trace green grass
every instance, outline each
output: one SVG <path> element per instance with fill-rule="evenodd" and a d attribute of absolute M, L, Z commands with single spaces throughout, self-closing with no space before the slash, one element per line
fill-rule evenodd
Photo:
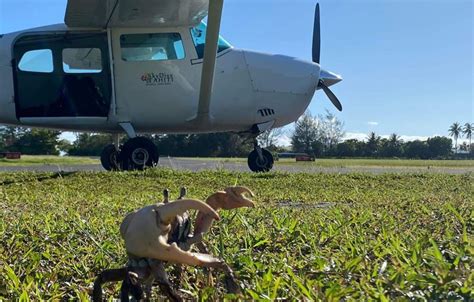
<path fill-rule="evenodd" d="M 79 173 L 66 176 L 26 173 L 0 174 L 0 300 L 88 300 L 89 291 L 97 273 L 104 269 L 122 266 L 127 258 L 117 229 L 126 213 L 160 199 L 163 188 L 170 188 L 175 198 L 180 186 L 188 186 L 190 197 L 203 199 L 213 192 L 235 184 L 249 186 L 256 194 L 257 208 L 221 213 L 222 218 L 207 236 L 213 254 L 222 256 L 234 269 L 244 291 L 244 300 L 336 300 L 403 299 L 426 300 L 469 299 L 474 296 L 474 248 L 473 175 L 409 174 L 401 175 L 337 174 L 255 174 L 220 171 L 195 173 L 157 170 L 137 173 Z M 216 288 L 206 287 L 205 276 L 200 269 L 188 268 L 182 286 L 195 299 L 222 298 L 222 284 L 217 283 Z M 107 297 L 118 296 L 119 285 L 107 287 Z M 301 206 L 281 207 L 282 201 L 291 201 Z M 322 202 L 335 204 L 327 209 L 313 206 Z"/>
<path fill-rule="evenodd" d="M 397 159 L 317 159 L 313 162 L 296 162 L 295 159 L 282 159 L 276 161 L 276 165 L 312 165 L 322 167 L 398 167 L 404 168 L 409 167 L 422 168 L 427 167 L 466 168 L 474 168 L 474 160 L 419 160 Z M 187 158 L 185 159 L 198 160 L 209 160 L 236 163 L 247 163 L 247 158 Z"/>
<path fill-rule="evenodd" d="M 282 159 L 276 162 L 276 165 L 292 165 L 311 166 L 327 168 L 335 168 L 380 167 L 403 168 L 424 168 L 433 167 L 431 168 L 469 169 L 474 168 L 474 160 L 416 160 L 394 159 L 318 159 L 314 162 L 296 162 L 295 159 Z M 100 164 L 99 159 L 90 157 L 71 157 L 67 156 L 63 157 L 55 156 L 37 156 L 23 155 L 21 160 L 12 160 L 0 159 L 0 166 L 17 166 L 40 165 L 71 165 L 94 164 Z M 247 158 L 183 158 L 193 160 L 218 161 L 228 163 L 237 163 L 246 164 Z M 167 160 L 164 156 L 162 160 Z"/>
<path fill-rule="evenodd" d="M 57 156 L 40 156 L 22 155 L 21 160 L 16 160 L 0 159 L 0 166 L 17 166 L 40 165 L 69 165 L 92 164 L 100 164 L 99 160 L 95 158 L 87 157 L 71 157 L 67 156 L 63 157 Z"/>
<path fill-rule="evenodd" d="M 396 159 L 318 159 L 311 164 L 324 167 L 438 167 L 463 168 L 474 167 L 474 160 L 418 160 Z M 284 159 L 281 163 L 285 163 L 290 162 L 296 164 L 308 164 L 300 162 L 297 163 L 293 160 Z"/>

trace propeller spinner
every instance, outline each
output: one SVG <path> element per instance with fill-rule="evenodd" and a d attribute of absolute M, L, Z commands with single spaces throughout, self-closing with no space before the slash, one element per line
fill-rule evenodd
<path fill-rule="evenodd" d="M 320 9 L 319 2 L 316 6 L 315 15 L 314 25 L 313 38 L 313 42 L 312 57 L 314 63 L 320 64 L 321 42 L 320 16 Z M 321 70 L 320 80 L 317 87 L 322 89 L 333 104 L 339 111 L 342 111 L 342 104 L 333 92 L 329 88 L 325 83 L 323 76 L 322 78 L 323 73 L 328 73 Z"/>

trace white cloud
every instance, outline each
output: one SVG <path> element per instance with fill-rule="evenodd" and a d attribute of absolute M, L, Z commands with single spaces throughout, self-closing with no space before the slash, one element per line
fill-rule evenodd
<path fill-rule="evenodd" d="M 355 139 L 359 140 L 366 141 L 368 136 L 368 133 L 354 132 L 347 132 L 344 138 L 344 140 Z M 403 135 L 399 135 L 400 139 L 407 142 L 408 141 L 413 141 L 417 140 L 426 141 L 430 136 L 417 136 Z M 383 135 L 378 135 L 382 138 L 389 138 L 391 134 L 385 134 Z"/>
<path fill-rule="evenodd" d="M 361 140 L 366 140 L 368 135 L 367 133 L 353 132 L 346 132 L 345 136 L 344 136 L 343 140 L 348 140 L 352 139 Z"/>
<path fill-rule="evenodd" d="M 424 141 L 429 140 L 427 139 L 431 137 L 429 136 L 414 136 L 404 135 L 400 135 L 400 139 L 406 142 L 410 141 L 421 140 L 419 141 Z M 383 138 L 388 138 L 389 136 L 384 135 Z"/>
<path fill-rule="evenodd" d="M 286 134 L 279 136 L 277 141 L 276 145 L 282 147 L 286 147 L 291 146 L 291 137 Z"/>
<path fill-rule="evenodd" d="M 368 125 L 373 126 L 378 126 L 379 124 L 379 123 L 374 121 L 371 121 L 367 122 Z"/>
<path fill-rule="evenodd" d="M 434 135 L 429 136 L 425 136 L 403 135 L 399 135 L 400 139 L 406 142 L 414 141 L 416 140 L 425 141 L 432 137 L 439 136 L 443 136 L 445 135 L 434 134 Z M 359 140 L 366 141 L 368 136 L 368 133 L 355 132 L 346 132 L 345 136 L 344 136 L 343 140 L 355 139 Z M 469 143 L 468 139 L 460 138 L 459 137 L 458 142 L 459 145 L 465 142 Z M 385 135 L 380 135 L 380 137 L 389 139 L 390 135 L 391 134 L 383 134 Z M 454 139 L 451 138 L 453 142 L 454 143 Z"/>
<path fill-rule="evenodd" d="M 76 139 L 76 137 L 74 133 L 70 132 L 62 132 L 60 136 L 60 139 L 65 139 L 71 142 L 74 142 Z"/>

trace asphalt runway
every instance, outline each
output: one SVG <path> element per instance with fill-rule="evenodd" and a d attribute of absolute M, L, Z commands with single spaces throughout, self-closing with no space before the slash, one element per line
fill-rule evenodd
<path fill-rule="evenodd" d="M 459 174 L 474 173 L 473 167 L 393 167 L 367 166 L 322 167 L 310 163 L 306 164 L 302 163 L 297 164 L 285 163 L 281 164 L 277 162 L 274 167 L 273 171 L 278 171 L 292 173 L 306 172 L 307 173 L 340 173 L 344 174 L 351 173 L 370 173 L 374 174 L 395 173 L 430 173 Z M 161 157 L 159 167 L 167 167 L 176 170 L 201 171 L 204 170 L 223 170 L 245 172 L 250 171 L 246 162 L 233 162 L 216 160 L 196 159 L 188 159 L 165 157 Z M 0 166 L 0 172 L 20 172 L 24 171 L 49 172 L 76 172 L 81 171 L 100 172 L 105 170 L 99 165 L 33 165 L 31 166 Z"/>

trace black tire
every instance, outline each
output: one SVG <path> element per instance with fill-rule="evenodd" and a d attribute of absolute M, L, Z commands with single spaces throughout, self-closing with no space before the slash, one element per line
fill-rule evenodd
<path fill-rule="evenodd" d="M 120 153 L 119 159 L 123 170 L 128 171 L 138 170 L 142 170 L 146 168 L 155 167 L 158 163 L 159 159 L 159 155 L 158 150 L 155 144 L 150 140 L 146 138 L 142 137 L 137 137 L 127 141 L 124 145 Z"/>
<path fill-rule="evenodd" d="M 248 158 L 248 165 L 251 171 L 259 173 L 260 172 L 268 172 L 272 169 L 274 164 L 274 160 L 273 156 L 268 150 L 262 149 L 263 160 L 259 160 L 258 152 L 255 150 L 251 152 Z"/>
<path fill-rule="evenodd" d="M 104 169 L 108 171 L 115 171 L 119 169 L 118 160 L 118 158 L 119 154 L 115 145 L 111 144 L 111 145 L 106 146 L 103 150 L 100 157 L 101 163 Z"/>

